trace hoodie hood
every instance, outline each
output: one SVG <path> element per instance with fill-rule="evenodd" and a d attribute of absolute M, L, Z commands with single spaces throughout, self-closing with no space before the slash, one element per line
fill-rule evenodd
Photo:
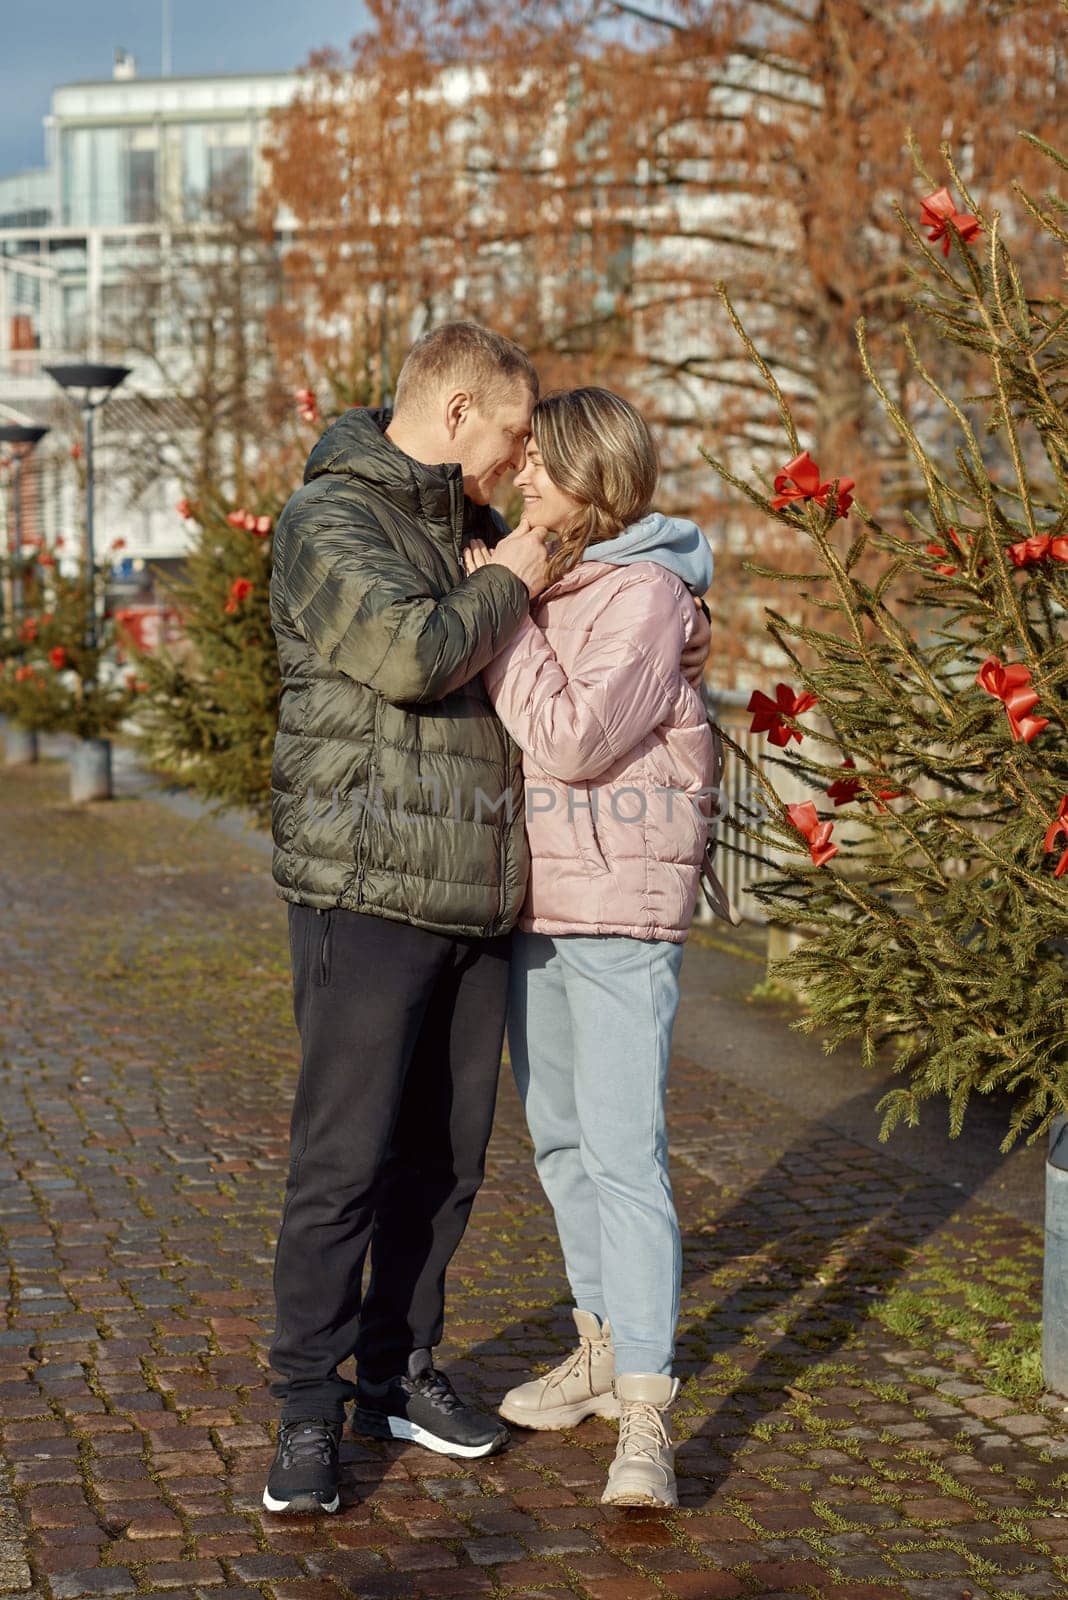
<path fill-rule="evenodd" d="M 654 512 L 625 528 L 614 538 L 588 547 L 581 558 L 585 562 L 598 562 L 611 565 L 628 565 L 643 561 L 655 562 L 680 578 L 694 594 L 703 595 L 711 585 L 713 573 L 713 556 L 707 541 L 697 524 L 689 520 Z"/>

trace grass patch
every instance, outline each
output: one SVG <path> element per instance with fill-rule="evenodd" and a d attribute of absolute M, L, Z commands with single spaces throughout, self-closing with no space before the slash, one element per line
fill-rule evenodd
<path fill-rule="evenodd" d="M 1044 1391 L 1041 1357 L 1041 1326 L 1037 1321 L 1019 1318 L 1010 1302 L 1005 1301 L 987 1286 L 947 1283 L 945 1294 L 935 1289 L 920 1290 L 895 1289 L 873 1307 L 872 1315 L 898 1337 L 911 1344 L 927 1346 L 947 1338 L 966 1346 L 982 1361 L 981 1379 L 991 1390 L 1011 1399 L 1033 1400 Z"/>

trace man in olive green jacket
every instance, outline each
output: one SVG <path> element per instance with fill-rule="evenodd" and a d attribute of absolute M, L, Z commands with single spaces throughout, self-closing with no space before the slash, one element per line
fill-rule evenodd
<path fill-rule="evenodd" d="M 545 530 L 522 527 L 509 536 L 488 505 L 498 481 L 521 464 L 537 390 L 535 370 L 518 346 L 471 323 L 451 323 L 415 345 L 398 376 L 395 412 L 349 411 L 324 434 L 278 524 L 271 599 L 283 679 L 273 778 L 274 875 L 289 910 L 295 1010 L 302 1046 L 287 1189 L 275 1265 L 277 1321 L 271 1356 L 283 1421 L 263 1503 L 274 1512 L 337 1510 L 338 1456 L 345 1401 L 355 1394 L 354 1428 L 363 1434 L 411 1439 L 442 1453 L 470 1457 L 497 1451 L 508 1437 L 501 1423 L 465 1404 L 432 1362 L 443 1324 L 444 1277 L 483 1175 L 504 1032 L 510 930 L 524 897 L 527 865 L 519 755 L 493 712 L 479 674 L 514 633 L 546 581 Z M 494 560 L 465 578 L 461 547 L 473 535 L 494 546 Z M 359 1384 L 342 1379 L 337 1367 L 355 1353 Z M 372 1276 L 364 1297 L 361 1279 L 369 1250 Z"/>

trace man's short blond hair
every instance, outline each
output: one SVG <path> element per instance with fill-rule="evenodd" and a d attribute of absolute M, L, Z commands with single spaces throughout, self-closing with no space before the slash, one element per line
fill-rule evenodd
<path fill-rule="evenodd" d="M 410 350 L 397 377 L 394 413 L 423 413 L 445 388 L 468 390 L 480 412 L 502 402 L 516 385 L 525 384 L 535 402 L 539 394 L 538 375 L 529 357 L 514 341 L 471 321 L 456 321 L 440 325 L 421 337 Z"/>

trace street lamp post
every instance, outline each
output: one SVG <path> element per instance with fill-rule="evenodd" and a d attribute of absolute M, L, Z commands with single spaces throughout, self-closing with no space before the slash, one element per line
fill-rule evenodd
<path fill-rule="evenodd" d="M 95 647 L 97 634 L 96 596 L 95 583 L 93 423 L 95 410 L 104 404 L 132 370 L 125 366 L 90 363 L 72 363 L 45 367 L 46 372 L 73 398 L 80 392 L 81 398 L 75 400 L 82 412 L 84 427 L 85 477 L 86 564 L 90 600 L 87 619 L 86 646 L 91 649 Z"/>
<path fill-rule="evenodd" d="M 45 367 L 45 371 L 80 405 L 84 426 L 85 489 L 85 566 L 88 585 L 85 642 L 87 650 L 94 651 L 97 643 L 98 629 L 94 529 L 94 466 L 93 439 L 94 415 L 132 370 L 126 366 L 91 363 L 70 363 Z M 71 799 L 76 802 L 110 798 L 112 792 L 110 739 L 101 737 L 85 737 L 80 740 L 71 759 Z M 88 695 L 90 686 L 83 681 L 82 693 Z"/>
<path fill-rule="evenodd" d="M 13 627 L 21 614 L 23 594 L 21 570 L 23 505 L 22 490 L 22 473 L 24 462 L 49 430 L 43 426 L 0 424 L 0 445 L 10 446 L 14 464 L 13 502 L 14 506 L 13 524 L 9 545 L 11 560 L 11 579 L 9 592 L 10 622 Z M 28 764 L 37 760 L 37 733 L 35 729 L 19 727 L 9 723 L 5 733 L 5 759 L 8 766 Z"/>
<path fill-rule="evenodd" d="M 49 431 L 46 426 L 0 425 L 0 445 L 7 445 L 11 447 L 14 464 L 14 482 L 13 489 L 14 511 L 12 537 L 9 541 L 9 551 L 12 562 L 11 606 L 13 622 L 21 612 L 22 588 L 20 567 L 22 544 L 22 473 L 24 462 Z"/>

